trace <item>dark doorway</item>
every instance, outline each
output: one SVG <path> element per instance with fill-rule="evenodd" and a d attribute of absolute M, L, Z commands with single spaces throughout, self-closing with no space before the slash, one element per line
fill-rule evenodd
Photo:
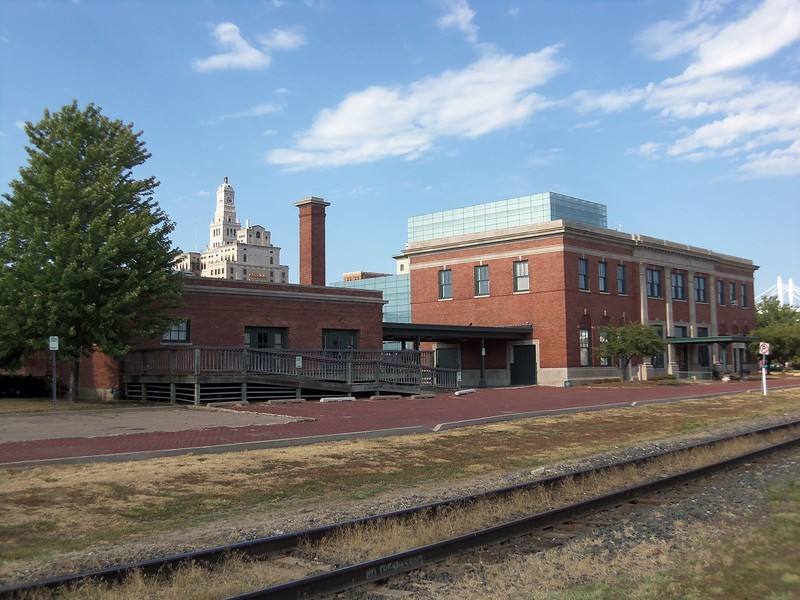
<path fill-rule="evenodd" d="M 436 368 L 451 369 L 457 370 L 460 369 L 459 348 L 455 347 L 448 348 L 436 348 Z"/>
<path fill-rule="evenodd" d="M 514 345 L 512 348 L 512 361 L 510 365 L 510 385 L 529 385 L 537 383 L 536 374 L 536 347 L 533 345 Z"/>

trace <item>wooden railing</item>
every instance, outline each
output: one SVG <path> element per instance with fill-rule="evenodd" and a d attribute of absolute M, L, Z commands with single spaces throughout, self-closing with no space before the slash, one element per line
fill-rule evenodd
<path fill-rule="evenodd" d="M 292 350 L 215 347 L 190 347 L 186 348 L 162 348 L 132 351 L 123 359 L 124 375 L 152 375 L 157 376 L 249 374 L 271 375 L 299 380 L 327 381 L 350 384 L 389 384 L 430 389 L 457 389 L 457 370 L 439 369 L 433 366 L 433 353 L 422 351 Z"/>

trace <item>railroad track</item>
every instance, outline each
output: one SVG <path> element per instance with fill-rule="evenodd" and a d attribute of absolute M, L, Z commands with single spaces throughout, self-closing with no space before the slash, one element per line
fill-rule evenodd
<path fill-rule="evenodd" d="M 586 469 L 491 491 L 308 530 L 179 554 L 152 560 L 43 580 L 16 587 L 0 588 L 0 598 L 23 598 L 43 589 L 52 589 L 79 584 L 88 580 L 106 583 L 120 582 L 135 570 L 146 576 L 162 575 L 189 563 L 212 567 L 232 555 L 240 555 L 253 559 L 280 556 L 333 538 L 343 531 L 393 521 L 407 521 L 421 515 L 433 518 L 440 513 L 460 510 L 484 501 L 498 501 L 537 488 L 554 488 L 567 481 L 580 482 L 604 470 L 643 466 L 667 456 L 689 453 L 707 447 L 747 437 L 783 433 L 788 439 L 696 468 L 657 478 L 585 500 L 491 526 L 427 545 L 342 567 L 330 566 L 329 571 L 232 597 L 228 600 L 312 598 L 382 580 L 441 561 L 460 553 L 504 542 L 527 534 L 577 522 L 589 515 L 671 487 L 677 486 L 800 444 L 800 420 L 696 444 L 677 450 L 660 452 L 632 460 L 615 462 L 597 469 Z"/>

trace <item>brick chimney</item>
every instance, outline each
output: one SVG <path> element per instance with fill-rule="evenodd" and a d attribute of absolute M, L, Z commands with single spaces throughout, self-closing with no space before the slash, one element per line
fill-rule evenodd
<path fill-rule="evenodd" d="M 325 230 L 326 207 L 331 204 L 321 198 L 310 197 L 295 203 L 299 210 L 299 245 L 300 259 L 299 280 L 300 284 L 325 286 L 326 275 Z"/>

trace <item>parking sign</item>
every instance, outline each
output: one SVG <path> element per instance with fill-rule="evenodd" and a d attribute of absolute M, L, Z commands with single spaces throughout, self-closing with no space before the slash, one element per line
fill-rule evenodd
<path fill-rule="evenodd" d="M 769 355 L 770 353 L 770 344 L 766 342 L 760 342 L 759 345 L 759 354 L 765 355 Z"/>

